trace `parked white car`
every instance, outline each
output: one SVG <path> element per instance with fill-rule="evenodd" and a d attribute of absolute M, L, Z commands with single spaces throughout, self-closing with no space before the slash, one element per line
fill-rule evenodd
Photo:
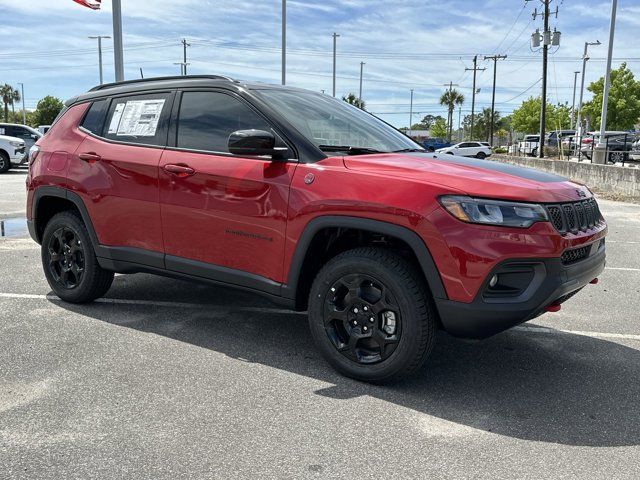
<path fill-rule="evenodd" d="M 538 151 L 540 140 L 540 135 L 526 135 L 524 140 L 519 143 L 519 153 L 523 155 L 530 156 L 536 156 Z"/>
<path fill-rule="evenodd" d="M 16 166 L 20 165 L 26 161 L 25 150 L 25 142 L 19 138 L 4 135 L 0 135 L 0 173 L 3 173 L 9 170 L 12 166 Z"/>
<path fill-rule="evenodd" d="M 492 155 L 492 151 L 488 143 L 484 142 L 479 142 L 472 141 L 468 142 L 462 142 L 449 147 L 436 150 L 437 153 L 441 153 L 469 157 L 474 157 L 483 159 Z"/>

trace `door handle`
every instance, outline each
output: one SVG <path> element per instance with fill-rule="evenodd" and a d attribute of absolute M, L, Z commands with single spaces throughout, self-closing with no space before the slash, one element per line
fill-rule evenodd
<path fill-rule="evenodd" d="M 162 167 L 167 172 L 173 174 L 179 177 L 186 177 L 195 174 L 195 170 L 187 165 L 177 164 L 167 164 Z"/>
<path fill-rule="evenodd" d="M 96 162 L 101 160 L 101 156 L 93 152 L 86 152 L 78 155 L 79 158 L 84 161 L 91 163 Z"/>

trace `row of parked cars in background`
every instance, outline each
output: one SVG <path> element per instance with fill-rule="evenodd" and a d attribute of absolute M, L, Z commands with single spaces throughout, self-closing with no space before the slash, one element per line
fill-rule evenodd
<path fill-rule="evenodd" d="M 588 132 L 580 139 L 574 130 L 560 130 L 552 132 L 545 137 L 545 146 L 557 148 L 564 156 L 577 156 L 592 160 L 595 147 L 600 141 L 600 132 Z M 640 132 L 606 131 L 602 141 L 607 149 L 607 162 L 612 163 L 619 163 L 631 160 L 640 161 Z M 539 148 L 540 135 L 526 135 L 511 152 L 527 156 L 537 156 Z"/>
<path fill-rule="evenodd" d="M 3 173 L 26 162 L 29 150 L 36 142 L 37 140 L 45 134 L 50 126 L 46 125 L 39 126 L 38 130 L 26 125 L 7 123 L 0 123 L 0 173 Z"/>

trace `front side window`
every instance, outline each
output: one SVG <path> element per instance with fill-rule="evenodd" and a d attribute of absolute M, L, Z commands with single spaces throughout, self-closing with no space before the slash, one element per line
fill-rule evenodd
<path fill-rule="evenodd" d="M 330 147 L 344 146 L 371 149 L 382 152 L 390 152 L 410 149 L 423 150 L 422 146 L 412 140 L 374 116 L 345 102 L 326 95 L 303 91 L 279 89 L 254 90 L 266 102 L 274 109 L 278 111 L 302 134 L 321 149 L 328 151 L 336 151 Z"/>
<path fill-rule="evenodd" d="M 123 142 L 162 146 L 166 144 L 166 135 L 169 111 L 171 106 L 169 101 L 171 93 L 154 93 L 152 94 L 138 95 L 115 98 L 111 103 L 104 128 L 103 136 L 112 140 Z"/>
<path fill-rule="evenodd" d="M 177 147 L 187 149 L 213 152 L 228 153 L 228 140 L 230 135 L 237 130 L 246 130 L 251 129 L 271 131 L 271 128 L 265 120 L 247 105 L 236 97 L 224 93 L 208 91 L 201 92 L 183 92 L 178 121 Z"/>

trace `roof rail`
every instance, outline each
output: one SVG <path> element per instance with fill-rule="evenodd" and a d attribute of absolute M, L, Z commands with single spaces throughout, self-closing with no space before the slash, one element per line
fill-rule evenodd
<path fill-rule="evenodd" d="M 186 76 L 174 76 L 152 77 L 141 79 L 137 79 L 108 83 L 96 86 L 88 90 L 92 92 L 114 87 L 133 84 L 160 81 L 173 81 L 180 80 L 201 79 L 224 80 L 231 82 L 236 82 L 238 81 L 228 76 L 218 75 L 190 75 Z"/>

